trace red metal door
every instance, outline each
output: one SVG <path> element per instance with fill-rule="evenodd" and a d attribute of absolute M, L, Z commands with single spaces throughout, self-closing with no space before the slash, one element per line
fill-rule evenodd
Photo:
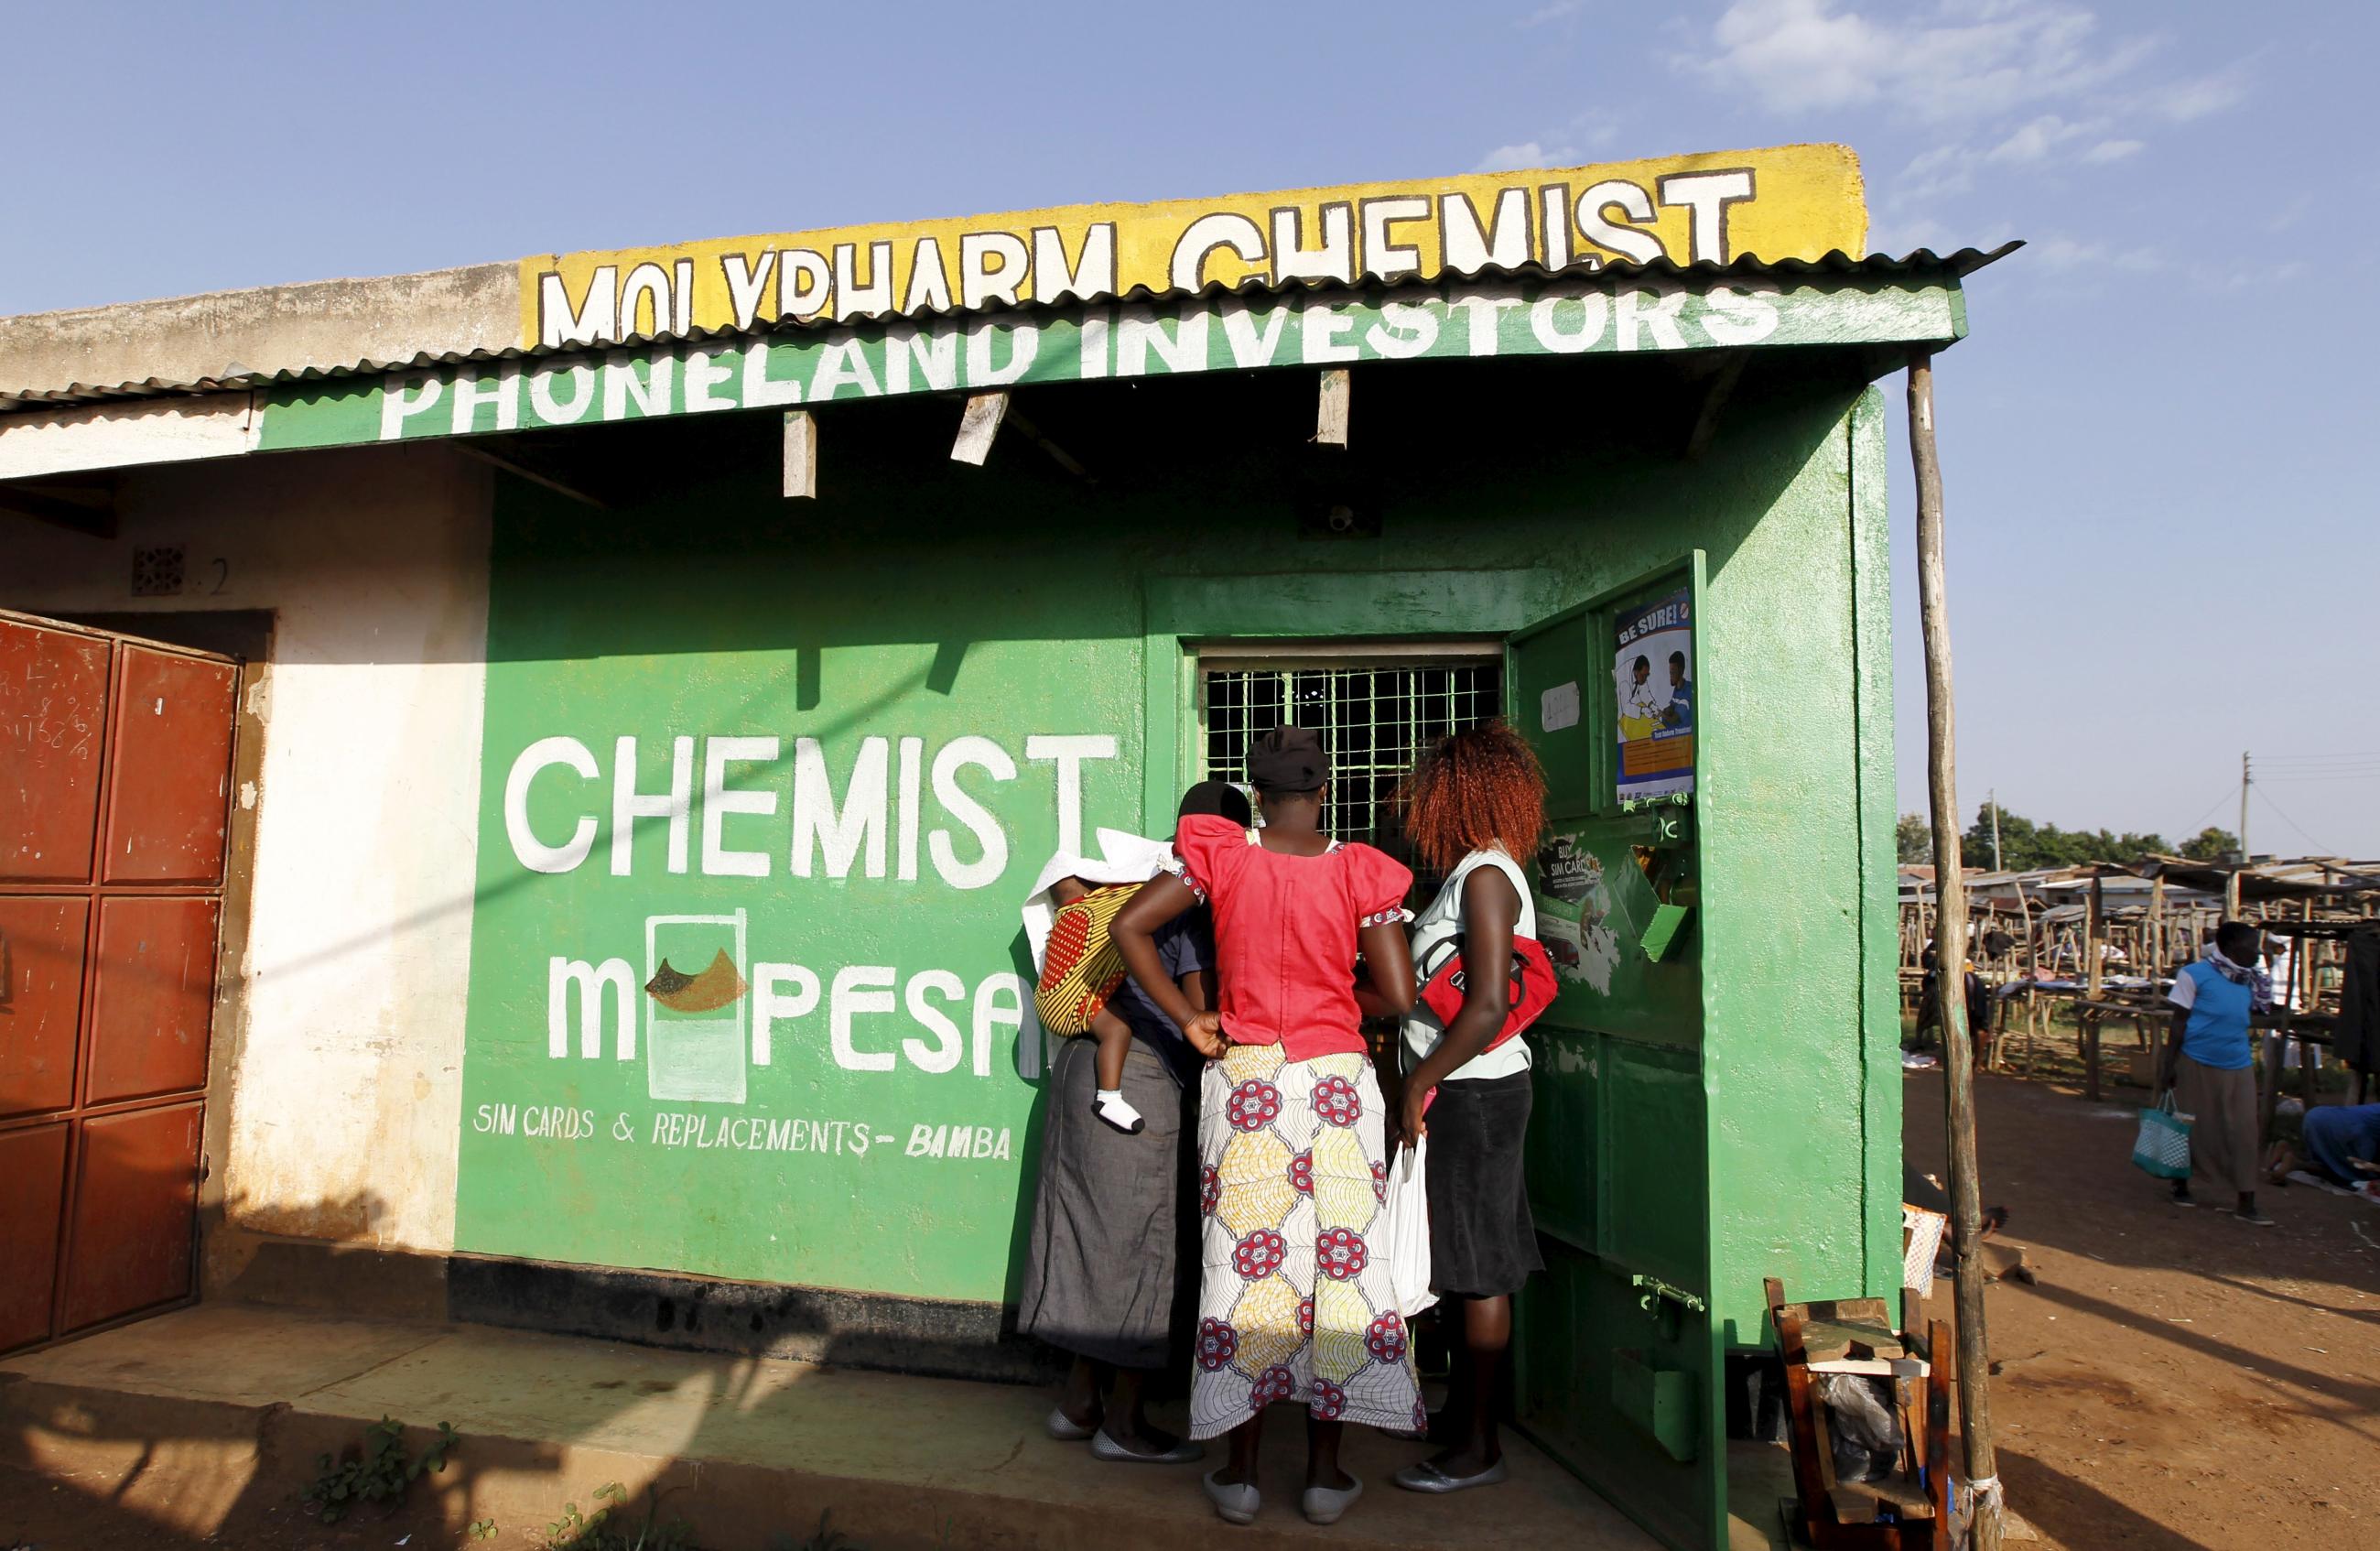
<path fill-rule="evenodd" d="M 234 661 L 20 616 L 0 615 L 0 1352 L 186 1300 L 190 1294 L 209 1040 L 219 951 L 238 671 Z"/>

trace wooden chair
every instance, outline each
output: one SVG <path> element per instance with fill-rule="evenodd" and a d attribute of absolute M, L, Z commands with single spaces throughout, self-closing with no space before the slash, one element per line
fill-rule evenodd
<path fill-rule="evenodd" d="M 1780 1504 L 1790 1534 L 1819 1551 L 1949 1551 L 1950 1525 L 1949 1356 L 1951 1349 L 1947 1323 L 1933 1321 L 1923 1354 L 1912 1354 L 1907 1337 L 1892 1332 L 1888 1306 L 1881 1298 L 1789 1304 L 1779 1280 L 1768 1278 L 1764 1287 L 1783 1364 L 1791 1431 L 1790 1443 L 1798 1498 Z M 1884 1482 L 1837 1482 L 1827 1410 L 1815 1394 L 1814 1379 L 1826 1372 L 1891 1377 L 1905 1442 L 1899 1470 Z"/>

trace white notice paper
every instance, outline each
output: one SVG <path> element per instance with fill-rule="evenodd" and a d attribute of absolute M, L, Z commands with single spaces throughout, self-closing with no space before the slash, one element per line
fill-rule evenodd
<path fill-rule="evenodd" d="M 1572 680 L 1542 691 L 1540 711 L 1541 729 L 1547 732 L 1558 731 L 1577 725 L 1581 715 L 1580 686 L 1578 680 Z"/>

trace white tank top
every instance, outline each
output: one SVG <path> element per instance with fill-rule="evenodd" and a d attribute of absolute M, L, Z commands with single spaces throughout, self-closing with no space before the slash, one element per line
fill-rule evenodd
<path fill-rule="evenodd" d="M 1443 957 L 1461 950 L 1463 884 L 1470 874 L 1485 865 L 1502 872 L 1520 898 L 1517 934 L 1533 938 L 1536 935 L 1536 918 L 1532 892 L 1522 868 L 1500 847 L 1473 851 L 1453 870 L 1434 899 L 1415 918 L 1410 946 L 1416 972 L 1425 983 Z M 1534 1060 L 1524 1032 L 1478 1056 L 1449 1074 L 1449 1081 L 1499 1078 L 1527 1070 Z M 1426 1006 L 1417 1004 L 1403 1024 L 1404 1069 L 1410 1072 L 1436 1050 L 1443 1036 L 1444 1026 Z"/>

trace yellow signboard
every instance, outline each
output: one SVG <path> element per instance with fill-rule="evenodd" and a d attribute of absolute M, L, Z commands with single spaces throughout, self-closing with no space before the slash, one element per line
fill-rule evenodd
<path fill-rule="evenodd" d="M 1193 290 L 1213 283 L 1427 279 L 1524 263 L 1808 258 L 1864 250 L 1866 221 L 1861 170 L 1848 147 L 1815 144 L 1602 165 L 1137 204 L 1081 205 L 1002 214 L 731 238 L 670 246 L 534 257 L 521 262 L 522 343 L 528 347 L 597 346 L 654 336 L 765 325 L 784 317 L 844 319 L 926 314 L 1004 301 L 1056 300 Z"/>

